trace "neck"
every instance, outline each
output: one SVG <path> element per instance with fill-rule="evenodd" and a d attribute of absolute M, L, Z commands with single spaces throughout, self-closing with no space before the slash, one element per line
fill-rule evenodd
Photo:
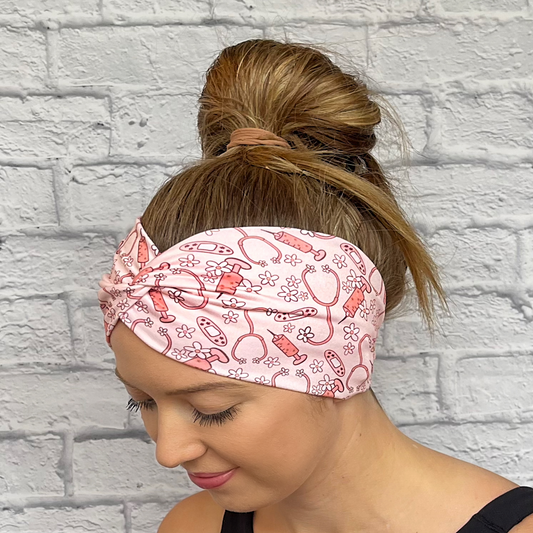
<path fill-rule="evenodd" d="M 295 533 L 344 533 L 349 532 L 402 531 L 400 525 L 404 520 L 412 532 L 412 509 L 419 509 L 422 501 L 437 485 L 437 468 L 444 456 L 413 441 L 396 428 L 376 401 L 370 394 L 364 394 L 359 398 L 336 404 L 338 411 L 337 437 L 320 459 L 304 484 L 286 499 L 274 505 L 256 512 L 255 523 L 261 522 L 263 529 Z"/>

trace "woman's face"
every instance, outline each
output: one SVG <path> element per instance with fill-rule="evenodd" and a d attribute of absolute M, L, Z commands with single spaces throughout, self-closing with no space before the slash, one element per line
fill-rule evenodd
<path fill-rule="evenodd" d="M 119 321 L 113 331 L 111 341 L 116 358 L 117 373 L 126 383 L 126 388 L 134 402 L 142 402 L 141 413 L 147 432 L 156 444 L 156 459 L 162 465 L 169 468 L 181 466 L 190 472 L 220 472 L 239 467 L 233 477 L 221 487 L 209 491 L 221 507 L 238 512 L 250 511 L 279 502 L 293 493 L 312 476 L 320 478 L 322 461 L 331 446 L 331 436 L 339 433 L 341 421 L 330 398 L 325 400 L 324 409 L 319 412 L 305 394 L 215 375 L 173 360 L 149 347 Z M 234 389 L 215 389 L 201 392 L 177 394 L 176 390 L 200 385 L 221 383 L 239 387 Z M 217 414 L 228 410 L 224 420 L 217 422 L 202 421 L 199 417 Z"/>

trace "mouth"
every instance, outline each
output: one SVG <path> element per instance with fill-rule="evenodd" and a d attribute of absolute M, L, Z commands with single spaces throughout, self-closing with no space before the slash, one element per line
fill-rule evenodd
<path fill-rule="evenodd" d="M 228 470 L 228 471 L 210 473 L 200 472 L 195 473 L 193 472 L 187 472 L 191 475 L 198 478 L 207 478 L 220 476 L 227 473 L 231 471 L 232 470 Z"/>
<path fill-rule="evenodd" d="M 207 473 L 199 473 L 203 476 L 198 476 L 191 473 L 188 473 L 190 480 L 195 484 L 201 488 L 208 490 L 213 489 L 220 487 L 230 480 L 236 472 L 237 468 L 236 468 L 226 472 L 218 474 L 214 473 L 210 473 L 206 476 Z"/>

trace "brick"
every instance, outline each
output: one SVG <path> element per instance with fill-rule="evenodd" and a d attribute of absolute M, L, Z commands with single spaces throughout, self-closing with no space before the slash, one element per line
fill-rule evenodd
<path fill-rule="evenodd" d="M 467 3 L 460 0 L 440 0 L 440 4 L 445 11 L 459 12 L 468 11 L 507 11 L 520 10 L 527 7 L 526 0 L 471 0 Z"/>
<path fill-rule="evenodd" d="M 57 218 L 53 189 L 53 177 L 51 169 L 41 169 L 26 167 L 10 167 L 6 166 L 0 168 L 0 189 L 2 193 L 0 197 L 0 228 L 16 228 L 40 225 L 57 225 Z"/>
<path fill-rule="evenodd" d="M 46 43 L 44 34 L 39 31 L 17 28 L 5 28 L 0 28 L 0 74 L 3 85 L 31 86 L 42 85 L 46 76 Z M 6 14 L 3 2 L 2 4 L 2 14 Z"/>
<path fill-rule="evenodd" d="M 522 277 L 528 283 L 529 287 L 533 286 L 533 230 L 529 229 L 524 231 L 520 238 L 521 238 L 522 246 L 521 258 L 522 264 L 520 265 Z"/>
<path fill-rule="evenodd" d="M 2 0 L 2 14 L 18 13 L 28 16 L 37 16 L 44 12 L 49 13 L 75 13 L 79 12 L 88 13 L 94 13 L 98 12 L 98 0 L 68 0 L 68 4 L 63 0 L 46 0 L 46 3 L 41 0 Z"/>
<path fill-rule="evenodd" d="M 437 378 L 438 368 L 438 357 L 411 357 L 403 359 L 385 359 L 378 356 L 374 364 L 374 371 L 372 377 L 372 385 L 386 413 L 395 424 L 404 423 L 414 423 L 436 418 L 439 413 Z"/>
<path fill-rule="evenodd" d="M 423 85 L 425 79 L 438 80 L 441 76 L 446 83 L 451 78 L 463 78 L 466 71 L 474 79 L 492 79 L 529 78 L 533 65 L 533 54 L 529 54 L 531 35 L 531 25 L 528 20 L 510 22 L 504 25 L 479 25 L 458 23 L 451 28 L 430 23 L 426 24 L 406 25 L 370 29 L 369 42 L 369 59 L 368 74 L 373 78 L 379 80 L 409 82 Z M 493 122 L 489 130 L 494 130 L 494 124 L 499 124 L 503 117 L 500 116 L 497 122 Z M 475 127 L 478 134 L 482 128 L 476 123 Z M 523 117 L 528 115 L 522 109 Z"/>
<path fill-rule="evenodd" d="M 17 98 L 0 97 L 0 155 L 12 157 L 35 156 L 54 156 L 80 154 L 95 156 L 106 156 L 108 151 L 110 126 L 109 113 L 106 100 L 87 97 L 27 97 L 23 101 Z"/>
<path fill-rule="evenodd" d="M 327 56 L 340 68 L 352 73 L 356 70 L 364 71 L 366 64 L 367 47 L 366 42 L 366 29 L 362 27 L 341 26 L 337 24 L 322 23 L 318 24 L 304 24 L 296 20 L 294 23 L 288 23 L 281 26 L 269 26 L 265 28 L 265 38 L 314 45 L 318 44 L 323 52 L 328 51 Z"/>
<path fill-rule="evenodd" d="M 123 0 L 104 0 L 104 5 L 106 9 L 110 9 L 116 12 L 124 12 L 128 14 L 139 12 L 148 12 L 152 13 L 156 11 L 160 13 L 186 13 L 188 18 L 194 13 L 201 15 L 209 15 L 210 9 L 210 4 L 208 0 L 156 0 Z"/>
<path fill-rule="evenodd" d="M 127 418 L 126 406 L 128 397 L 123 385 L 117 380 L 112 370 L 97 372 L 71 372 L 43 374 L 0 374 L 0 397 L 3 407 L 0 413 L 0 431 L 23 429 L 34 431 L 67 428 L 83 428 L 88 426 L 107 427 L 122 429 Z"/>
<path fill-rule="evenodd" d="M 155 459 L 155 445 L 151 442 L 147 442 L 137 439 L 106 439 L 75 443 L 73 454 L 74 484 L 76 493 L 91 492 L 121 494 L 133 494 L 147 492 L 152 492 L 156 490 L 175 491 L 178 497 L 180 489 L 183 494 L 187 493 L 190 481 L 184 472 L 176 469 L 167 469 L 158 464 Z"/>
<path fill-rule="evenodd" d="M 302 18 L 302 12 L 299 4 L 282 0 L 247 0 L 243 1 L 235 0 L 216 0 L 214 12 L 216 17 L 238 16 L 248 23 L 258 22 L 263 23 L 270 20 L 284 22 L 293 20 L 297 21 Z M 365 15 L 373 11 L 399 11 L 403 14 L 414 14 L 420 5 L 420 0 L 379 0 L 374 2 L 367 0 L 362 1 L 352 0 L 316 0 L 306 4 L 305 16 L 317 18 L 321 16 L 340 16 L 350 13 Z"/>
<path fill-rule="evenodd" d="M 398 113 L 401 121 L 413 146 L 415 151 L 422 152 L 427 142 L 426 125 L 428 112 L 427 105 L 422 97 L 417 95 L 405 94 L 400 95 L 391 95 L 385 96 L 386 99 Z M 400 156 L 399 134 L 395 126 L 393 127 L 383 113 L 382 121 L 376 128 L 377 141 L 373 154 L 380 162 L 390 159 L 394 160 Z"/>
<path fill-rule="evenodd" d="M 27 365 L 33 363 L 64 364 L 72 361 L 72 348 L 70 338 L 70 331 L 66 304 L 61 300 L 46 300 L 36 299 L 26 300 L 21 299 L 12 301 L 0 301 L 0 344 L 2 348 L 0 352 L 0 363 L 5 364 L 23 364 Z"/>
<path fill-rule="evenodd" d="M 531 392 L 531 383 L 533 383 L 533 348 L 532 355 L 505 357 L 501 356 L 488 358 L 479 357 L 460 360 L 457 365 L 457 395 L 454 399 L 458 408 L 458 413 L 473 418 L 479 414 L 504 414 L 523 411 L 529 412 L 533 411 L 533 402 Z"/>
<path fill-rule="evenodd" d="M 10 288 L 30 294 L 53 291 L 61 292 L 68 288 L 84 287 L 95 291 L 95 302 L 97 297 L 98 283 L 103 273 L 110 271 L 116 244 L 112 238 L 100 236 L 58 239 L 52 238 L 11 236 L 6 238 L 0 251 L 0 288 Z"/>
<path fill-rule="evenodd" d="M 514 425 L 499 423 L 491 423 L 479 424 L 463 422 L 457 425 L 442 424 L 405 426 L 400 428 L 409 437 L 433 449 L 489 470 L 512 480 L 526 474 L 530 479 L 533 468 L 533 423 Z"/>
<path fill-rule="evenodd" d="M 163 504 L 154 503 L 140 504 L 131 504 L 131 518 L 132 526 L 131 533 L 144 533 L 153 531 L 155 532 L 164 518 L 177 502 Z"/>
<path fill-rule="evenodd" d="M 71 210 L 71 216 L 74 223 L 87 224 L 109 224 L 117 222 L 131 222 L 132 228 L 136 217 L 141 215 L 151 196 L 145 190 L 149 189 L 151 194 L 154 181 L 162 182 L 168 177 L 168 172 L 164 172 L 163 167 L 151 166 L 117 165 L 102 165 L 100 166 L 74 167 L 70 176 L 69 190 Z M 99 202 L 94 202 L 97 197 Z"/>
<path fill-rule="evenodd" d="M 383 332 L 386 354 L 395 355 L 402 355 L 407 352 L 441 349 L 498 349 L 503 353 L 514 348 L 523 349 L 530 349 L 533 343 L 533 329 L 528 318 L 514 306 L 510 300 L 493 294 L 480 294 L 473 289 L 471 296 L 454 294 L 448 297 L 452 317 L 444 317 L 441 311 L 438 315 L 439 327 L 432 342 L 418 315 L 412 311 L 411 315 L 386 321 Z"/>
<path fill-rule="evenodd" d="M 441 266 L 446 283 L 457 283 L 462 285 L 466 282 L 478 282 L 484 280 L 501 280 L 505 285 L 517 280 L 517 240 L 515 234 L 507 230 L 496 228 L 487 228 L 479 229 L 475 228 L 457 232 L 449 230 L 442 230 L 437 232 L 428 240 L 429 250 L 437 264 Z"/>
<path fill-rule="evenodd" d="M 174 87 L 197 87 L 203 83 L 202 75 L 223 46 L 221 42 L 234 41 L 262 35 L 261 31 L 249 28 L 233 28 L 224 30 L 219 36 L 219 28 L 211 27 L 166 26 L 156 27 L 114 27 L 107 26 L 87 29 L 64 29 L 61 33 L 61 56 L 59 62 L 59 78 L 65 82 L 74 83 L 115 83 L 151 85 L 157 86 L 170 84 Z M 180 117 L 172 117 L 175 121 L 179 123 Z"/>
<path fill-rule="evenodd" d="M 510 215 L 530 215 L 533 195 L 533 182 L 530 178 L 532 170 L 527 166 L 513 166 L 505 169 L 465 164 L 466 165 L 420 166 L 411 167 L 409 171 L 412 186 L 406 188 L 406 198 L 401 205 L 411 217 L 420 214 L 428 217 L 443 218 L 452 220 L 479 217 L 495 218 Z"/>
<path fill-rule="evenodd" d="M 73 310 L 73 338 L 75 351 L 77 360 L 90 364 L 104 365 L 114 365 L 115 358 L 113 352 L 105 341 L 105 335 L 103 323 L 103 315 L 99 306 L 94 306 L 90 307 L 81 307 Z"/>
<path fill-rule="evenodd" d="M 0 494 L 41 495 L 62 494 L 64 489 L 58 468 L 62 451 L 62 440 L 57 437 L 47 436 L 45 437 L 32 437 L 26 440 L 10 440 L 0 441 L 0 457 L 2 457 L 2 463 L 0 479 Z"/>
<path fill-rule="evenodd" d="M 31 533 L 123 533 L 125 529 L 125 520 L 120 505 L 113 506 L 96 506 L 85 508 L 29 508 L 22 511 L 6 510 L 0 511 L 0 522 L 2 526 L 3 533 L 14 533 L 18 532 Z"/>
<path fill-rule="evenodd" d="M 507 148 L 533 148 L 533 132 L 530 118 L 533 113 L 533 103 L 528 97 L 515 94 L 487 93 L 474 96 L 462 94 L 450 95 L 443 111 L 442 140 L 443 145 L 451 148 L 458 146 L 465 150 L 471 147 L 500 150 Z"/>
<path fill-rule="evenodd" d="M 127 96 L 116 100 L 113 117 L 113 139 L 111 147 L 111 154 L 121 153 L 140 154 L 150 153 L 171 154 L 183 150 L 188 152 L 197 146 L 196 116 L 197 112 L 196 104 L 198 96 L 191 94 L 178 94 L 174 95 L 157 95 Z"/>

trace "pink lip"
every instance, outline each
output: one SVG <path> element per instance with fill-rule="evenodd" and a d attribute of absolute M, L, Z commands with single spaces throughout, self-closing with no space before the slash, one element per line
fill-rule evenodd
<path fill-rule="evenodd" d="M 189 473 L 188 474 L 191 481 L 201 488 L 206 489 L 211 489 L 219 487 L 226 483 L 235 473 L 236 469 L 233 469 L 227 472 L 216 474 L 210 474 L 206 476 L 206 474 L 196 475 Z"/>

